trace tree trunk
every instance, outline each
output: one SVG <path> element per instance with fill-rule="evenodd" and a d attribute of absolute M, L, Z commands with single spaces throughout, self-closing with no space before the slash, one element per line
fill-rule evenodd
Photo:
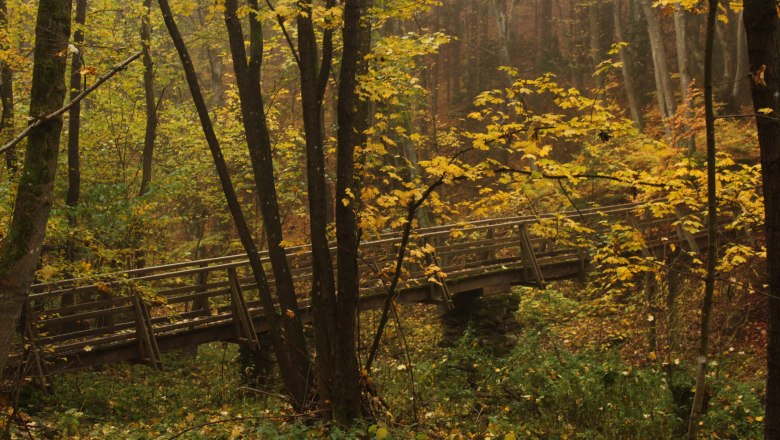
<path fill-rule="evenodd" d="M 0 119 L 0 133 L 4 135 L 1 139 L 13 136 L 14 120 L 13 80 L 11 67 L 5 61 L 0 61 L 0 101 L 2 104 L 2 116 Z M 5 31 L 5 40 L 0 41 L 0 50 L 8 50 L 10 47 L 10 41 L 7 36 L 8 22 L 6 0 L 0 0 L 0 28 Z M 17 161 L 15 151 L 12 149 L 6 152 L 6 166 L 9 171 L 13 173 L 17 170 Z"/>
<path fill-rule="evenodd" d="M 298 402 L 313 402 L 313 393 L 311 368 L 291 271 L 282 244 L 282 229 L 275 185 L 271 141 L 266 121 L 260 84 L 263 44 L 261 25 L 254 12 L 249 14 L 250 26 L 250 54 L 248 63 L 244 42 L 244 36 L 240 20 L 237 15 L 237 0 L 225 0 L 225 19 L 241 107 L 243 125 L 248 146 L 268 245 L 269 256 L 275 277 L 276 292 L 283 310 L 294 312 L 282 314 L 282 331 L 288 343 L 288 357 L 278 357 L 281 372 L 287 387 Z M 258 11 L 257 0 L 249 0 L 251 11 Z"/>
<path fill-rule="evenodd" d="M 691 81 L 688 67 L 689 63 L 687 47 L 686 22 L 685 17 L 686 11 L 680 6 L 676 6 L 674 13 L 674 21 L 676 48 L 677 54 L 678 70 L 680 82 L 681 100 L 684 106 L 688 95 L 688 88 Z"/>
<path fill-rule="evenodd" d="M 286 359 L 289 355 L 285 336 L 279 326 L 279 316 L 276 310 L 257 248 L 247 224 L 231 181 L 228 168 L 224 158 L 209 115 L 205 100 L 202 94 L 195 70 L 185 44 L 177 27 L 167 0 L 158 0 L 167 27 L 180 58 L 188 85 L 190 89 L 207 142 L 209 146 L 226 200 L 240 239 L 248 258 L 260 294 L 265 316 L 270 328 L 275 353 L 279 359 Z M 308 403 L 295 400 L 294 389 L 288 389 L 293 405 L 297 411 L 306 407 Z M 287 377 L 286 372 L 282 371 L 283 378 Z"/>
<path fill-rule="evenodd" d="M 52 198 L 63 119 L 56 116 L 32 130 L 28 138 L 23 171 L 20 180 L 11 224 L 0 255 L 0 371 L 4 371 L 6 362 L 21 311 L 39 259 L 52 203 Z M 66 52 L 70 33 L 72 0 L 40 0 L 37 17 L 30 105 L 30 116 L 34 118 L 52 113 L 62 107 L 66 91 L 65 81 L 66 59 L 62 54 Z"/>
<path fill-rule="evenodd" d="M 620 60 L 622 64 L 621 70 L 628 101 L 630 114 L 637 127 L 641 130 L 644 124 L 642 114 L 639 105 L 638 95 L 630 69 L 631 63 L 628 52 L 624 48 L 619 51 Z M 625 41 L 622 24 L 623 18 L 622 19 L 621 8 L 622 0 L 613 0 L 613 13 L 615 34 L 618 42 Z"/>
<path fill-rule="evenodd" d="M 339 81 L 337 116 L 338 116 L 337 151 L 336 212 L 338 274 L 338 306 L 336 320 L 340 325 L 337 330 L 336 383 L 341 392 L 333 406 L 334 419 L 343 423 L 361 416 L 359 378 L 356 351 L 355 328 L 359 290 L 358 250 L 360 234 L 357 219 L 360 189 L 360 181 L 355 175 L 354 148 L 365 144 L 368 121 L 368 103 L 360 98 L 358 91 L 358 78 L 367 72 L 367 62 L 364 57 L 369 53 L 371 31 L 369 21 L 365 16 L 370 0 L 346 0 L 344 8 L 343 51 Z"/>
<path fill-rule="evenodd" d="M 748 78 L 748 73 L 747 44 L 743 19 L 743 10 L 739 15 L 737 26 L 736 57 L 736 63 L 733 80 L 728 97 L 725 109 L 725 113 L 732 114 L 738 113 L 744 102 L 745 95 Z"/>
<path fill-rule="evenodd" d="M 552 0 L 540 0 L 539 11 L 540 39 L 540 56 L 536 63 L 540 74 L 551 71 L 560 58 L 560 53 L 557 38 L 553 31 L 552 20 L 553 16 L 552 5 Z"/>
<path fill-rule="evenodd" d="M 140 186 L 139 195 L 142 196 L 148 191 L 152 176 L 152 169 L 154 148 L 155 144 L 158 120 L 154 91 L 154 65 L 150 50 L 151 38 L 150 13 L 152 0 L 144 0 L 144 6 L 145 10 L 142 19 L 140 31 L 141 42 L 144 52 L 143 57 L 144 73 L 143 77 L 145 101 L 146 121 L 142 162 L 142 177 Z"/>
<path fill-rule="evenodd" d="M 65 202 L 69 209 L 69 222 L 72 227 L 76 225 L 76 220 L 74 211 L 78 204 L 80 193 L 80 159 L 79 146 L 81 103 L 76 103 L 69 112 L 68 131 L 68 187 Z M 81 52 L 84 39 L 84 27 L 86 18 L 87 0 L 76 0 L 74 43 L 79 52 L 72 54 L 70 77 L 70 84 L 69 99 L 73 100 L 82 90 L 82 77 L 81 73 L 83 56 Z M 74 252 L 72 240 L 68 242 L 68 257 L 69 261 L 74 261 Z"/>
<path fill-rule="evenodd" d="M 668 118 L 674 115 L 675 109 L 673 93 L 670 81 L 670 71 L 667 64 L 666 55 L 663 44 L 664 40 L 661 31 L 659 23 L 651 4 L 653 0 L 640 0 L 641 5 L 647 24 L 651 47 L 651 53 L 655 70 L 656 88 L 658 101 L 662 117 Z"/>
<path fill-rule="evenodd" d="M 709 0 L 709 8 L 707 21 L 704 75 L 705 122 L 706 128 L 707 170 L 707 206 L 708 210 L 707 221 L 708 240 L 705 285 L 704 296 L 701 311 L 701 317 L 697 375 L 696 380 L 696 389 L 688 426 L 688 440 L 695 440 L 699 420 L 703 409 L 704 397 L 706 393 L 706 368 L 708 359 L 709 337 L 709 332 L 715 284 L 717 261 L 717 212 L 716 173 L 715 122 L 713 94 L 713 62 L 714 40 L 718 4 L 719 0 Z"/>
<path fill-rule="evenodd" d="M 754 108 L 757 114 L 759 109 L 770 108 L 773 112 L 766 117 L 757 116 L 756 120 L 761 156 L 765 210 L 767 276 L 768 288 L 768 322 L 769 332 L 767 352 L 768 370 L 766 391 L 765 438 L 771 440 L 780 438 L 780 120 L 780 103 L 776 98 L 780 93 L 780 25 L 774 0 L 744 0 L 744 22 L 747 38 L 749 63 L 753 78 L 751 85 Z"/>
<path fill-rule="evenodd" d="M 80 192 L 80 160 L 79 145 L 81 105 L 78 103 L 70 110 L 68 124 L 68 133 L 67 156 L 68 165 L 67 170 L 68 184 L 65 203 L 68 208 L 68 221 L 71 228 L 76 228 L 77 220 L 75 211 L 78 205 Z M 76 0 L 75 23 L 75 29 L 73 35 L 74 44 L 78 51 L 72 54 L 71 62 L 69 100 L 73 100 L 82 90 L 82 77 L 81 73 L 83 56 L 84 28 L 86 18 L 87 0 Z M 76 245 L 73 237 L 70 233 L 66 242 L 66 259 L 71 262 L 76 261 Z M 60 299 L 61 306 L 69 306 L 74 304 L 74 295 L 71 291 L 62 295 Z"/>
<path fill-rule="evenodd" d="M 327 84 L 327 76 L 331 69 L 332 43 L 332 32 L 326 32 L 323 38 L 323 57 L 319 60 L 316 36 L 312 21 L 311 1 L 299 1 L 300 10 L 297 18 L 299 69 L 301 88 L 302 111 L 305 133 L 307 182 L 312 253 L 312 282 L 311 301 L 314 318 L 315 345 L 317 353 L 316 366 L 320 409 L 325 419 L 335 417 L 336 400 L 342 397 L 342 390 L 338 389 L 336 357 L 338 350 L 338 336 L 336 319 L 338 307 L 334 269 L 327 236 L 327 223 L 328 200 L 326 188 L 324 145 L 322 118 L 324 92 Z M 333 1 L 328 1 L 328 7 L 332 7 Z M 341 205 L 342 201 L 338 199 L 336 205 Z"/>
<path fill-rule="evenodd" d="M 511 36 L 511 27 L 510 23 L 512 16 L 512 11 L 514 4 L 514 0 L 510 0 L 510 5 L 508 8 L 505 0 L 492 0 L 490 4 L 490 8 L 494 16 L 496 28 L 498 36 L 498 58 L 499 66 L 507 66 L 511 67 L 511 62 L 509 48 L 509 44 Z M 508 72 L 501 72 L 504 79 L 504 86 L 510 86 L 514 80 Z M 453 73 L 457 69 L 451 69 Z"/>

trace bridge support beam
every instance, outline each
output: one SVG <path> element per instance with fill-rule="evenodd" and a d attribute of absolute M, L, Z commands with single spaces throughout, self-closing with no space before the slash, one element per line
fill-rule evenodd
<path fill-rule="evenodd" d="M 515 313 L 519 305 L 519 300 L 517 296 L 510 293 L 511 289 L 507 287 L 504 294 L 489 294 L 486 289 L 480 289 L 453 294 L 453 309 L 444 313 L 442 317 L 443 332 L 441 346 L 456 346 L 467 329 L 471 330 L 474 337 L 492 354 L 500 356 L 507 354 L 514 346 L 516 339 L 515 333 L 521 328 L 515 317 Z M 494 291 L 500 286 L 496 286 L 490 289 Z"/>

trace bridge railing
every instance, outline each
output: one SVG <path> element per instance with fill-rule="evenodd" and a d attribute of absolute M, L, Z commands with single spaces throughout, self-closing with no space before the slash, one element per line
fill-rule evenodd
<path fill-rule="evenodd" d="M 65 359 L 73 365 L 80 366 L 79 359 L 94 350 L 109 350 L 113 347 L 135 345 L 140 361 L 159 367 L 159 350 L 156 339 L 238 321 L 237 313 L 250 321 L 262 314 L 256 285 L 245 255 L 232 255 L 120 272 L 95 279 L 66 280 L 33 285 L 26 306 L 26 349 L 19 347 L 13 357 L 18 365 L 32 358 L 41 374 L 47 370 L 46 360 Z M 607 221 L 625 221 L 631 214 L 649 243 L 683 239 L 673 225 L 680 220 L 674 217 L 658 219 L 643 215 L 638 204 L 626 204 L 534 216 L 508 217 L 432 227 L 415 231 L 409 249 L 410 258 L 404 267 L 401 288 L 425 287 L 430 290 L 430 300 L 446 301 L 448 297 L 447 284 L 453 280 L 476 276 L 493 271 L 524 269 L 533 284 L 544 285 L 543 269 L 563 262 L 579 261 L 584 272 L 588 254 L 582 250 L 610 227 Z M 401 240 L 399 232 L 391 232 L 360 244 L 361 296 L 377 297 L 384 294 Z M 311 254 L 306 245 L 286 249 L 302 308 L 307 308 L 311 279 Z M 245 334 L 251 326 L 245 319 L 236 328 L 235 339 L 249 336 Z M 261 254 L 272 291 L 274 283 L 267 253 Z M 537 235 L 534 231 L 554 227 L 558 234 Z"/>

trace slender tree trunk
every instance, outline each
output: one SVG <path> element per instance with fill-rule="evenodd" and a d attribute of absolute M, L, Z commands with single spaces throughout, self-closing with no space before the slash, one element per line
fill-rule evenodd
<path fill-rule="evenodd" d="M 740 11 L 738 19 L 737 28 L 736 55 L 736 63 L 733 81 L 731 85 L 726 107 L 724 111 L 730 114 L 738 113 L 744 101 L 745 93 L 748 82 L 748 56 L 747 43 L 743 18 L 744 11 Z"/>
<path fill-rule="evenodd" d="M 145 10 L 142 18 L 140 32 L 141 42 L 144 52 L 143 57 L 144 73 L 143 77 L 145 101 L 146 121 L 142 162 L 142 175 L 139 193 L 142 196 L 147 193 L 152 177 L 152 172 L 153 156 L 156 137 L 158 120 L 154 89 L 155 89 L 154 80 L 154 65 L 151 53 L 151 33 L 150 16 L 152 0 L 144 0 L 144 6 Z"/>
<path fill-rule="evenodd" d="M 209 146 L 226 200 L 240 239 L 247 255 L 260 294 L 265 316 L 270 328 L 275 352 L 280 359 L 286 359 L 288 350 L 286 337 L 279 325 L 280 317 L 276 310 L 275 306 L 257 248 L 247 224 L 230 178 L 229 171 L 216 136 L 191 58 L 175 22 L 167 0 L 158 0 L 167 27 L 180 58 L 188 85 L 190 89 L 207 142 Z M 293 399 L 292 403 L 297 411 L 306 407 L 309 403 L 295 400 L 294 389 L 288 389 L 289 394 Z M 283 379 L 287 387 L 286 372 L 282 371 Z"/>
<path fill-rule="evenodd" d="M 3 136 L 0 139 L 13 136 L 14 123 L 14 108 L 13 79 L 11 67 L 5 61 L 0 61 L 0 101 L 2 104 L 2 116 L 0 119 L 0 132 Z M 0 0 L 0 29 L 5 30 L 5 39 L 0 42 L 0 50 L 6 50 L 10 49 L 10 42 L 7 31 L 8 27 L 7 7 L 6 0 Z M 9 171 L 14 172 L 17 170 L 17 161 L 15 152 L 13 149 L 6 152 L 6 166 Z"/>
<path fill-rule="evenodd" d="M 735 35 L 736 31 L 732 33 L 733 22 L 728 23 L 719 23 L 716 28 L 716 47 L 720 48 L 722 71 L 720 78 L 722 78 L 721 83 L 728 83 L 734 76 L 736 69 L 736 60 L 733 55 L 736 51 L 736 39 Z M 731 89 L 727 84 L 723 84 L 715 89 L 717 93 L 720 101 L 727 101 Z"/>
<path fill-rule="evenodd" d="M 241 106 L 242 118 L 256 185 L 272 268 L 275 276 L 276 291 L 282 310 L 294 313 L 285 313 L 281 318 L 282 330 L 288 345 L 286 355 L 277 359 L 287 388 L 292 392 L 297 402 L 313 402 L 312 372 L 292 276 L 282 243 L 282 229 L 275 185 L 271 141 L 265 118 L 264 106 L 260 85 L 263 45 L 261 25 L 255 14 L 258 10 L 257 0 L 249 0 L 249 6 L 253 12 L 249 14 L 250 44 L 250 54 L 248 63 L 244 42 L 244 36 L 240 20 L 237 15 L 237 0 L 225 0 L 225 19 Z"/>
<path fill-rule="evenodd" d="M 69 112 L 68 131 L 68 187 L 65 202 L 69 209 L 69 222 L 72 227 L 76 225 L 75 210 L 79 202 L 80 190 L 80 163 L 79 142 L 81 114 L 81 104 L 77 103 Z M 84 39 L 84 29 L 86 17 L 87 0 L 76 0 L 75 23 L 75 29 L 73 37 L 74 43 L 79 52 L 72 54 L 71 62 L 69 99 L 73 100 L 82 90 L 82 76 L 81 72 L 83 56 L 81 52 Z M 75 258 L 72 240 L 68 242 L 68 259 L 72 262 Z"/>
<path fill-rule="evenodd" d="M 560 58 L 559 47 L 556 36 L 553 31 L 552 20 L 553 16 L 552 5 L 552 0 L 539 0 L 540 47 L 539 58 L 536 63 L 540 73 L 549 72 Z"/>
<path fill-rule="evenodd" d="M 689 63 L 687 47 L 687 33 L 685 16 L 686 12 L 681 6 L 676 6 L 674 13 L 674 21 L 676 48 L 677 54 L 678 70 L 680 82 L 680 89 L 683 106 L 685 104 L 688 94 L 688 89 L 691 81 L 688 67 Z"/>
<path fill-rule="evenodd" d="M 692 110 L 688 101 L 688 93 L 691 82 L 691 78 L 689 72 L 689 60 L 687 46 L 687 40 L 686 11 L 682 6 L 678 5 L 674 11 L 674 20 L 675 36 L 679 79 L 680 83 L 681 103 L 684 107 L 686 116 L 689 118 L 693 116 Z M 692 155 L 696 151 L 695 138 L 693 135 L 685 139 L 681 139 L 677 144 L 681 147 L 687 147 L 688 155 Z"/>
<path fill-rule="evenodd" d="M 514 0 L 510 0 L 510 6 L 507 8 L 506 0 L 492 0 L 490 4 L 490 8 L 493 14 L 498 35 L 498 53 L 499 57 L 498 61 L 500 66 L 511 66 L 511 62 L 509 48 L 509 44 L 511 36 L 511 25 L 510 25 L 512 10 L 514 4 Z M 505 87 L 511 85 L 513 79 L 507 72 L 503 72 L 504 82 Z M 456 69 L 452 69 L 450 74 L 455 73 Z"/>
<path fill-rule="evenodd" d="M 79 145 L 81 105 L 77 103 L 69 112 L 67 154 L 68 166 L 67 170 L 68 184 L 65 203 L 68 208 L 68 221 L 71 228 L 75 228 L 77 224 L 76 209 L 79 203 L 80 189 L 80 158 Z M 76 0 L 76 6 L 73 38 L 74 44 L 79 52 L 72 54 L 71 60 L 69 100 L 73 100 L 82 90 L 82 77 L 81 73 L 83 56 L 81 52 L 84 40 L 84 27 L 86 18 L 87 0 Z M 71 262 L 76 261 L 76 244 L 73 236 L 69 235 L 66 244 L 66 259 Z M 61 306 L 69 306 L 74 304 L 74 295 L 71 291 L 60 296 Z"/>
<path fill-rule="evenodd" d="M 768 371 L 766 391 L 765 436 L 766 440 L 774 440 L 780 438 L 780 121 L 780 103 L 777 98 L 780 94 L 780 20 L 776 12 L 776 2 L 772 0 L 744 0 L 744 24 L 747 37 L 748 53 L 752 75 L 751 87 L 754 107 L 757 115 L 756 120 L 761 156 L 765 210 L 767 278 L 768 284 L 768 322 L 769 332 L 767 352 Z M 760 116 L 758 109 L 773 109 L 767 117 Z"/>
<path fill-rule="evenodd" d="M 717 235 L 716 160 L 713 91 L 713 63 L 714 39 L 718 4 L 718 0 L 709 0 L 709 8 L 707 20 L 704 77 L 705 120 L 706 125 L 708 217 L 708 243 L 704 297 L 702 304 L 698 363 L 695 395 L 688 426 L 688 439 L 695 440 L 698 426 L 698 421 L 702 413 L 704 400 L 706 392 L 706 369 L 708 358 L 710 323 L 715 284 L 717 260 Z"/>
<path fill-rule="evenodd" d="M 664 39 L 661 31 L 659 23 L 651 4 L 653 0 L 640 0 L 641 5 L 647 24 L 651 47 L 651 51 L 653 62 L 655 69 L 656 87 L 661 114 L 664 118 L 668 118 L 674 115 L 675 111 L 675 107 L 673 93 L 670 81 L 670 71 L 667 64 L 666 55 L 663 44 Z"/>
<path fill-rule="evenodd" d="M 629 58 L 629 54 L 623 47 L 619 54 L 622 65 L 621 69 L 629 106 L 630 115 L 637 127 L 641 130 L 644 124 L 639 104 L 636 87 L 630 70 L 631 62 Z M 622 0 L 613 0 L 613 12 L 615 35 L 618 42 L 625 41 L 622 24 L 623 20 L 621 10 Z"/>
<path fill-rule="evenodd" d="M 0 254 L 0 371 L 4 371 L 6 362 L 15 332 L 17 323 L 38 263 L 45 234 L 46 225 L 50 214 L 59 147 L 59 141 L 63 123 L 62 116 L 51 119 L 34 129 L 29 135 L 23 170 L 19 183 L 11 225 Z M 62 107 L 66 91 L 65 81 L 66 57 L 60 55 L 66 52 L 70 33 L 72 4 L 70 0 L 40 0 L 37 19 L 30 103 L 30 117 L 34 118 L 52 113 Z"/>
<path fill-rule="evenodd" d="M 358 250 L 360 234 L 357 219 L 359 196 L 361 188 L 359 180 L 355 173 L 354 155 L 356 146 L 365 145 L 368 120 L 368 103 L 360 98 L 358 91 L 358 78 L 367 72 L 367 61 L 365 57 L 370 51 L 370 24 L 365 14 L 369 5 L 370 0 L 346 0 L 344 8 L 343 51 L 340 69 L 337 113 L 338 117 L 338 128 L 336 200 L 349 203 L 336 203 L 337 252 L 338 264 L 338 306 L 336 320 L 340 325 L 337 330 L 337 351 L 335 355 L 337 371 L 336 383 L 341 393 L 333 405 L 334 418 L 343 423 L 361 416 L 360 388 L 356 350 L 355 328 L 359 290 Z"/>
<path fill-rule="evenodd" d="M 336 417 L 336 402 L 342 395 L 337 382 L 338 369 L 336 355 L 339 344 L 336 318 L 339 305 L 336 290 L 333 261 L 330 253 L 327 232 L 328 197 L 326 191 L 324 140 L 321 114 L 327 79 L 331 67 L 332 47 L 332 33 L 326 32 L 323 38 L 323 55 L 321 61 L 318 55 L 317 40 L 312 20 L 311 1 L 305 0 L 299 2 L 300 11 L 297 18 L 299 67 L 303 121 L 305 132 L 307 181 L 312 253 L 312 283 L 311 300 L 314 318 L 315 347 L 317 352 L 316 367 L 320 409 L 326 419 Z M 332 7 L 334 3 L 330 0 L 327 6 Z M 335 205 L 341 205 L 340 199 Z"/>

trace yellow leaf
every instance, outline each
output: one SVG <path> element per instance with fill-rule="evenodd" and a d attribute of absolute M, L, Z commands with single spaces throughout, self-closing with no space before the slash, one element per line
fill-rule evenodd
<path fill-rule="evenodd" d="M 389 431 L 384 427 L 379 427 L 376 431 L 376 439 L 381 440 L 386 439 L 389 435 Z"/>

